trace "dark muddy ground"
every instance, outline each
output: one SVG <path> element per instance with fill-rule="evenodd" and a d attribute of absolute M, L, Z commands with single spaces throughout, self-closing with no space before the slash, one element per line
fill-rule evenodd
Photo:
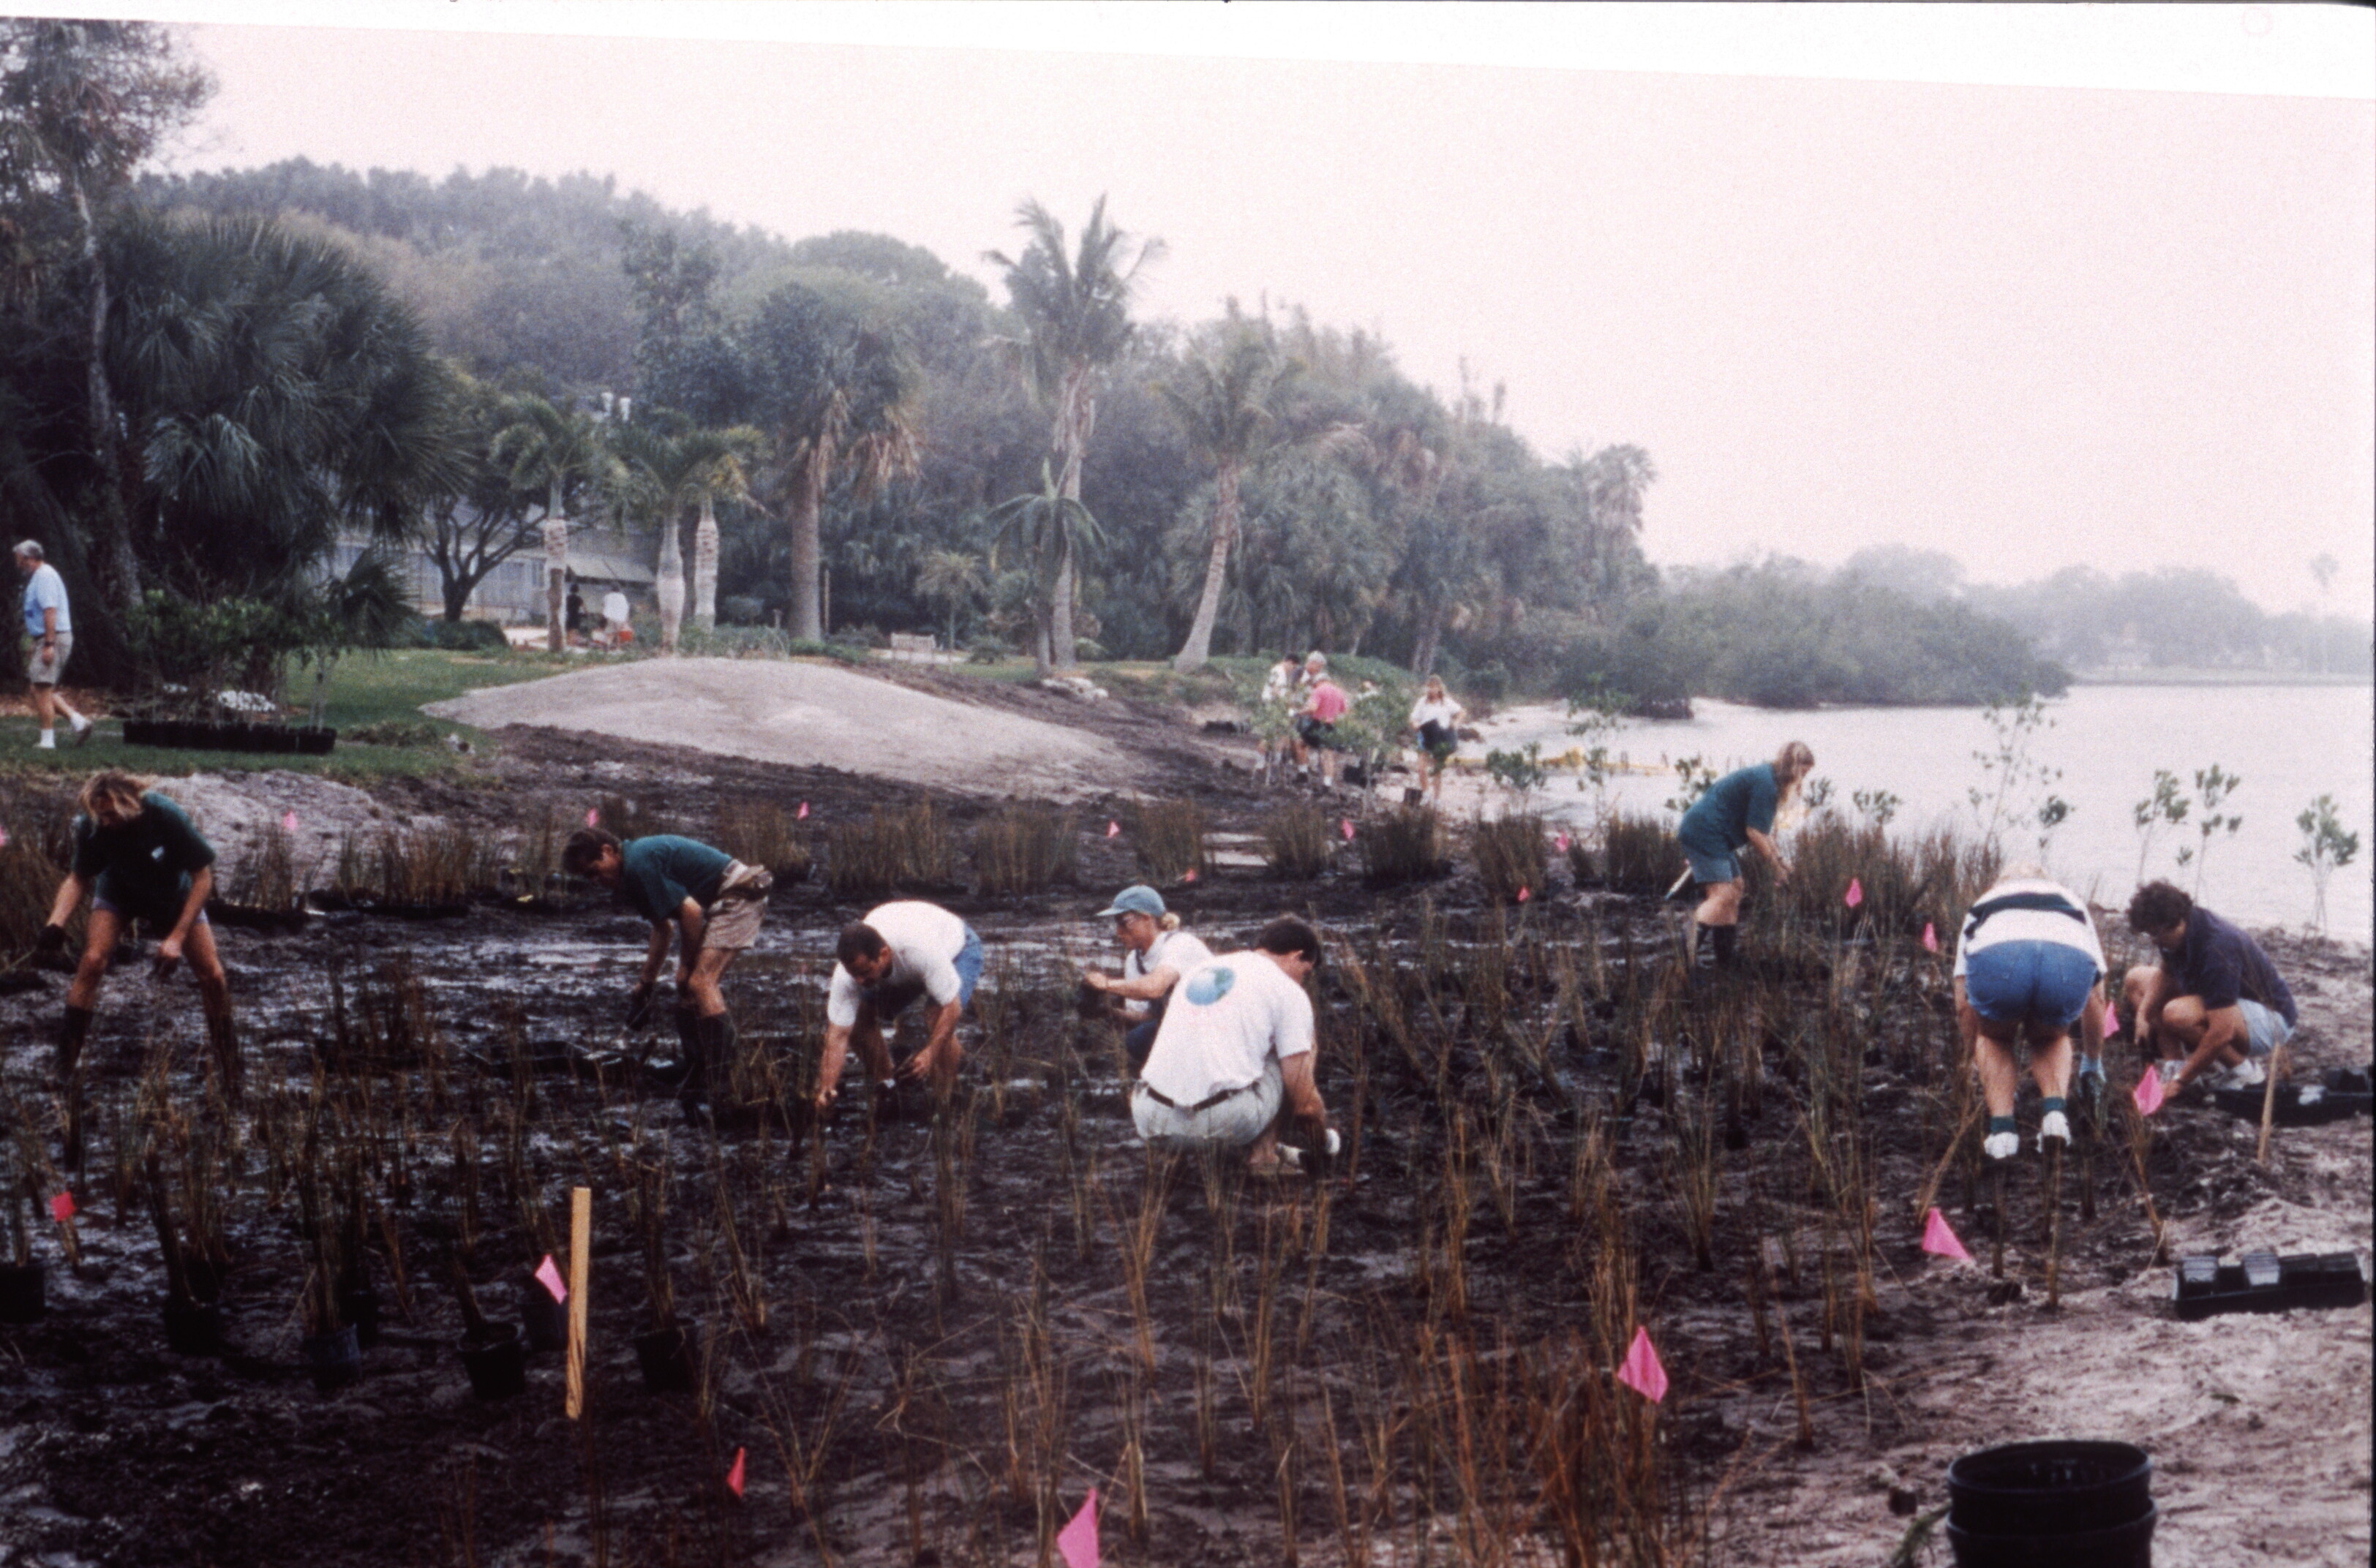
<path fill-rule="evenodd" d="M 1338 873 L 1310 885 L 1218 874 L 1181 900 L 1195 928 L 1233 944 L 1284 908 L 1326 922 L 1336 959 L 1322 978 L 1323 1090 L 1358 1152 L 1327 1182 L 1260 1185 L 1226 1168 L 1151 1164 L 1131 1135 L 1111 1029 L 1076 1017 L 1071 976 L 1107 948 L 1087 913 L 1135 870 L 1092 820 L 1077 887 L 1028 900 L 956 899 L 993 949 L 957 1099 L 876 1123 L 854 1094 L 823 1132 L 758 1110 L 706 1136 L 633 1065 L 618 1016 L 645 928 L 608 907 L 541 917 L 482 908 L 450 922 L 327 917 L 295 936 L 224 933 L 255 1063 L 226 1205 L 228 1353 L 188 1359 L 164 1347 L 160 1254 L 137 1182 L 136 1091 L 152 1051 L 171 1051 L 170 1096 L 197 1105 L 196 1004 L 185 985 L 119 975 L 92 1050 L 92 1133 L 70 1264 L 46 1220 L 33 1244 L 51 1267 L 48 1318 L 0 1332 L 0 1562 L 184 1564 L 1041 1562 L 1051 1530 L 1098 1487 L 1111 1562 L 1515 1562 L 1560 1536 L 1553 1481 L 1586 1487 L 1603 1527 L 1689 1562 L 1878 1562 L 1916 1509 L 1935 1505 L 1961 1379 L 2011 1395 L 1963 1446 L 2086 1425 L 2085 1408 L 2026 1399 L 2018 1348 L 2083 1321 L 2102 1344 L 2161 1324 L 2154 1241 L 2124 1132 L 2064 1174 L 2059 1311 L 2048 1311 L 2037 1161 L 2012 1182 L 2009 1294 L 1989 1278 L 1990 1190 L 1947 1154 L 1961 1107 L 1940 963 L 1908 942 L 1859 946 L 1776 932 L 1753 984 L 1690 993 L 1672 976 L 1664 910 L 1572 888 L 1498 914 L 1465 881 L 1380 895 Z M 2318 1215 L 2366 1242 L 2369 1123 L 2284 1134 L 2269 1169 L 2216 1110 L 2174 1105 L 2143 1154 L 2158 1212 L 2182 1243 L 2279 1208 Z M 562 1228 L 572 1184 L 594 1189 L 589 1417 L 565 1420 L 558 1355 L 533 1358 L 524 1397 L 482 1404 L 467 1391 L 446 1260 L 458 1254 L 492 1316 L 505 1318 L 537 1254 L 504 1150 L 515 1117 L 536 1206 Z M 860 780 L 512 735 L 502 785 L 407 785 L 403 808 L 505 823 L 530 805 L 626 792 L 694 826 L 718 794 L 811 800 L 819 819 L 902 793 Z M 295 1201 L 273 1170 L 309 1115 L 328 1150 L 369 1150 L 369 1266 L 386 1324 L 354 1386 L 318 1394 L 296 1366 L 305 1263 Z M 2218 1486 L 2291 1491 L 2315 1562 L 2357 1509 L 2365 1556 L 2368 1309 L 2314 1324 L 2256 1319 L 2229 1337 L 2324 1332 L 2359 1409 L 2255 1408 L 2256 1470 Z M 778 891 L 765 938 L 729 980 L 749 1048 L 741 1098 L 794 1099 L 812 1059 L 831 932 L 853 914 L 813 885 Z M 707 1375 L 696 1394 L 646 1393 L 630 1343 L 648 1313 L 633 1171 L 656 1161 L 671 1172 L 665 1234 L 679 1313 L 700 1322 Z M 2365 1063 L 2370 1054 L 2366 953 L 2289 942 L 2280 960 L 2305 982 L 2304 1067 Z M 60 991 L 0 998 L 9 1085 L 37 1123 Z M 1653 1332 L 1674 1388 L 1654 1425 L 1604 1375 L 1636 1322 Z M 1915 1200 L 1932 1175 L 1978 1265 L 1925 1263 Z M 1200 782 L 1219 826 L 1250 826 L 1256 798 L 1191 758 L 1167 782 Z M 2237 1561 L 2202 1514 L 2164 1528 L 2165 1562 Z M 336 972 L 350 1042 L 394 1051 L 395 1071 L 327 1064 Z M 1622 1440 L 1547 1474 L 1538 1455 L 1579 1430 Z M 749 1481 L 739 1501 L 722 1484 L 739 1449 Z M 2085 1375 L 2133 1383 L 2117 1356 Z"/>

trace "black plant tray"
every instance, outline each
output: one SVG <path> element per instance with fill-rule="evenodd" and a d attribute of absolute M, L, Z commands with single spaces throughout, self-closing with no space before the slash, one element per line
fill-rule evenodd
<path fill-rule="evenodd" d="M 2279 1084 L 2271 1113 L 2273 1123 L 2285 1126 L 2318 1125 L 2376 1112 L 2376 1094 L 2371 1094 L 2368 1070 L 2330 1068 L 2317 1084 Z M 2213 1099 L 2220 1110 L 2240 1118 L 2258 1123 L 2263 1111 L 2266 1086 L 2215 1089 Z"/>
<path fill-rule="evenodd" d="M 436 920 L 460 918 L 469 914 L 474 906 L 468 900 L 441 903 L 410 903 L 380 902 L 334 892 L 317 890 L 308 895 L 308 903 L 326 912 L 343 911 L 407 920 Z"/>
<path fill-rule="evenodd" d="M 171 719 L 125 719 L 122 724 L 125 743 L 187 749 L 244 751 L 278 754 L 327 755 L 335 747 L 336 731 L 326 728 L 238 722 L 215 723 Z"/>
<path fill-rule="evenodd" d="M 2266 1252 L 2244 1254 L 2239 1264 L 2222 1265 L 2216 1254 L 2182 1257 L 2175 1269 L 2173 1295 L 2176 1315 L 2184 1322 L 2236 1312 L 2270 1312 L 2357 1306 L 2367 1299 L 2367 1280 L 2358 1257 L 2351 1253 L 2279 1255 Z"/>
<path fill-rule="evenodd" d="M 275 909 L 238 904 L 210 897 L 206 906 L 207 917 L 215 925 L 232 928 L 288 932 L 301 931 L 308 918 L 308 911 L 302 906 L 287 909 Z"/>

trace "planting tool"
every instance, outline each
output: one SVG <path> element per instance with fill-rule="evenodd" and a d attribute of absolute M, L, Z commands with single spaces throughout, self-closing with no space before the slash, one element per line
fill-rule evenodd
<path fill-rule="evenodd" d="M 2064 1140 L 2053 1140 L 2047 1156 L 2048 1216 L 2049 1249 L 2047 1274 L 2048 1308 L 2059 1309 L 2059 1268 L 2061 1229 L 2060 1196 L 2063 1171 Z"/>
<path fill-rule="evenodd" d="M 565 1379 L 565 1415 L 573 1420 L 583 1414 L 588 1278 L 590 1268 L 590 1188 L 580 1186 L 571 1189 L 571 1250 Z"/>
<path fill-rule="evenodd" d="M 2260 1118 L 2260 1128 L 2256 1154 L 2256 1163 L 2265 1168 L 2268 1162 L 2275 1104 L 2284 1064 L 2287 1058 L 2287 1048 L 2280 1043 L 2272 1051 L 2264 1070 L 2264 1086 Z"/>

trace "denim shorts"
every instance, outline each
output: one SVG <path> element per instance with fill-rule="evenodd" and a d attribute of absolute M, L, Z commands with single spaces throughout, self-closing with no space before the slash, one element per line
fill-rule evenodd
<path fill-rule="evenodd" d="M 2251 1000 L 2240 998 L 2238 1004 L 2246 1023 L 2249 1039 L 2249 1054 L 2254 1057 L 2267 1057 L 2277 1047 L 2288 1041 L 2294 1027 L 2287 1023 L 2283 1016 Z"/>
<path fill-rule="evenodd" d="M 1965 993 L 1980 1018 L 1994 1024 L 2045 1023 L 2067 1029 L 2080 1016 L 2100 974 L 2091 956 L 2064 943 L 2042 940 L 2015 940 L 1997 943 L 1966 956 Z"/>
<path fill-rule="evenodd" d="M 1742 873 L 1738 854 L 1733 852 L 1712 853 L 1680 839 L 1679 844 L 1686 858 L 1693 881 L 1703 885 L 1741 881 Z"/>

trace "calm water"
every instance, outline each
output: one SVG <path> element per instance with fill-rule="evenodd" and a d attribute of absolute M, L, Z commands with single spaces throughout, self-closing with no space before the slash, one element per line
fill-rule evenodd
<path fill-rule="evenodd" d="M 2239 831 L 2212 843 L 2198 897 L 2206 906 L 2251 926 L 2304 926 L 2313 907 L 2310 873 L 2291 859 L 2301 839 L 2294 819 L 2315 795 L 2333 794 L 2347 828 L 2361 835 L 2358 860 L 2334 876 L 2327 894 L 2330 932 L 2366 942 L 2371 934 L 2371 864 L 2376 857 L 2376 688 L 2328 686 L 2230 687 L 2083 686 L 2048 707 L 2053 724 L 2035 738 L 2036 759 L 2063 771 L 2051 789 L 2074 807 L 2053 838 L 2049 858 L 2058 877 L 2109 904 L 2121 905 L 2136 873 L 2140 849 L 2130 808 L 2149 793 L 2157 766 L 2177 771 L 2192 794 L 2192 773 L 2215 763 L 2243 779 L 2224 810 L 2244 819 Z M 1903 798 L 1894 829 L 1918 828 L 1941 820 L 1976 826 L 1966 791 L 1983 778 L 1974 752 L 1992 748 L 1993 736 L 1977 709 L 1841 708 L 1795 715 L 1701 701 L 1691 722 L 1628 724 L 1615 746 L 1638 763 L 1698 754 L 1720 770 L 1770 757 L 1783 741 L 1805 740 L 1844 811 L 1852 790 L 1883 789 Z M 1541 742 L 1547 754 L 1574 745 L 1558 709 L 1514 707 L 1482 727 L 1488 747 Z M 1636 810 L 1656 812 L 1675 789 L 1671 777 L 1625 777 L 1612 787 L 1612 800 Z M 2192 885 L 2193 870 L 2179 873 L 2172 854 L 2180 841 L 2198 843 L 2192 823 L 2156 842 L 2146 872 Z M 1586 806 L 1568 778 L 1555 776 L 1545 802 L 1558 815 L 1580 819 Z"/>

